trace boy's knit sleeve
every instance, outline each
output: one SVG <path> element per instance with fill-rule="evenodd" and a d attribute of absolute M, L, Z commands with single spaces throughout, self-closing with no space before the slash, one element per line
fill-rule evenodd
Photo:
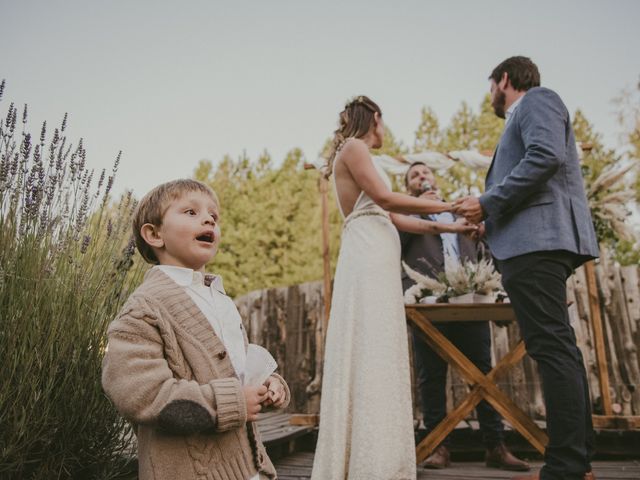
<path fill-rule="evenodd" d="M 195 381 L 175 378 L 166 358 L 166 338 L 162 338 L 160 331 L 149 319 L 129 312 L 116 319 L 108 329 L 108 347 L 103 361 L 102 384 L 106 393 L 120 413 L 127 419 L 137 424 L 150 424 L 172 433 L 185 434 L 207 431 L 225 431 L 239 427 L 246 423 L 246 403 L 241 385 L 237 377 L 218 379 L 202 385 Z"/>

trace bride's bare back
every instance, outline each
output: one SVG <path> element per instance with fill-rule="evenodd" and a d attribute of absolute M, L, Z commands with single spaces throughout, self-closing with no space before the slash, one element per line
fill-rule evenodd
<path fill-rule="evenodd" d="M 344 216 L 348 216 L 353 210 L 362 192 L 366 193 L 375 203 L 384 208 L 385 203 L 384 199 L 391 191 L 380 177 L 374 166 L 366 143 L 359 139 L 351 138 L 344 145 L 337 154 L 333 164 L 336 190 L 338 204 Z"/>
<path fill-rule="evenodd" d="M 334 176 L 336 193 L 338 205 L 344 217 L 348 216 L 353 210 L 357 201 L 363 190 L 358 184 L 350 172 L 346 164 L 349 160 L 349 152 L 354 149 L 349 149 L 345 146 L 337 154 L 334 163 Z"/>

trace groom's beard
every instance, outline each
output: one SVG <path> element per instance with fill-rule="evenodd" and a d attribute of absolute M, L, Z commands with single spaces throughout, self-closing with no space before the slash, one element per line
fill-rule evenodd
<path fill-rule="evenodd" d="M 505 116 L 506 94 L 501 90 L 497 89 L 495 93 L 494 98 L 492 102 L 492 106 L 496 115 L 504 120 Z"/>

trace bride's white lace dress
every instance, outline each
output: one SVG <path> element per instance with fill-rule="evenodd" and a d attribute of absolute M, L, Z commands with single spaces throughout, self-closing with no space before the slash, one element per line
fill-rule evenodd
<path fill-rule="evenodd" d="M 338 262 L 335 274 L 330 320 L 326 339 L 319 433 L 312 476 L 312 480 L 400 480 L 416 478 L 415 450 L 414 443 L 408 343 L 401 282 L 399 236 L 387 214 L 362 191 L 352 211 L 345 219 Z M 390 180 L 382 169 L 373 163 L 380 175 L 390 188 Z"/>

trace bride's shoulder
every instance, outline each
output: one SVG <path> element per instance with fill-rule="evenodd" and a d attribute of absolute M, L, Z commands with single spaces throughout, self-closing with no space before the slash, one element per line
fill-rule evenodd
<path fill-rule="evenodd" d="M 339 152 L 341 157 L 346 158 L 357 158 L 365 156 L 368 157 L 369 155 L 369 151 L 368 147 L 365 142 L 360 139 L 351 137 L 346 140 L 343 145 Z"/>

